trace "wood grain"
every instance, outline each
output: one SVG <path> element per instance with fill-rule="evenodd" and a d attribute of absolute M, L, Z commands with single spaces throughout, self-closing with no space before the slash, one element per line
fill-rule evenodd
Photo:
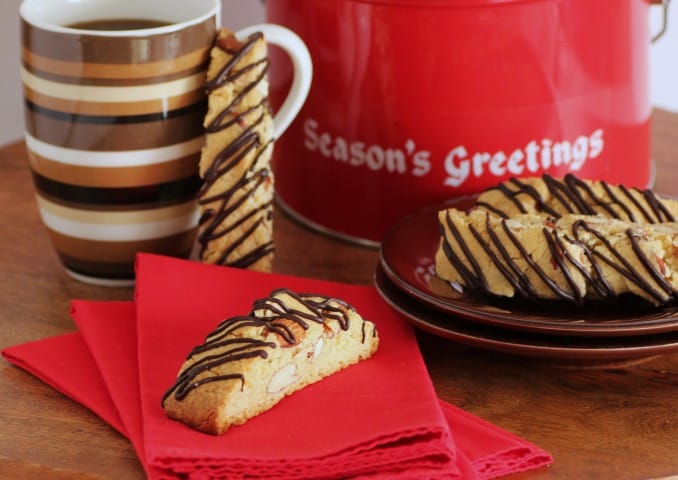
<path fill-rule="evenodd" d="M 525 360 L 473 349 L 419 331 L 418 338 L 437 391 L 442 398 L 530 440 L 551 452 L 556 459 L 552 467 L 506 477 L 513 480 L 570 479 L 604 479 L 635 480 L 666 477 L 678 474 L 678 354 L 663 356 L 630 366 L 605 369 L 566 369 L 552 366 L 536 359 Z M 0 363 L 0 477 L 11 479 L 37 478 L 52 479 L 143 479 L 143 473 L 130 444 L 93 414 L 26 373 L 4 362 Z M 103 289 L 79 283 L 66 276 L 52 250 L 36 209 L 24 144 L 16 143 L 0 149 L 0 343 L 2 347 L 75 330 L 67 310 L 71 299 L 131 300 L 132 289 Z M 277 272 L 361 284 L 370 284 L 379 252 L 315 234 L 276 210 L 276 232 L 277 254 L 275 268 Z M 656 190 L 678 196 L 678 116 L 664 111 L 654 111 L 653 154 L 658 170 Z"/>

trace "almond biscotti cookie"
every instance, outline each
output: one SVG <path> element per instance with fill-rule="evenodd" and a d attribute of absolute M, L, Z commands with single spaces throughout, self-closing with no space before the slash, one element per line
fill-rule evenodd
<path fill-rule="evenodd" d="M 370 357 L 377 349 L 379 340 L 375 324 L 361 317 L 352 306 L 339 299 L 313 294 L 298 294 L 286 289 L 273 291 L 269 297 L 256 301 L 249 315 L 226 319 L 206 337 L 205 342 L 192 350 L 181 367 L 175 383 L 163 396 L 162 405 L 167 415 L 203 432 L 220 435 L 231 426 L 243 424 L 249 419 L 271 408 L 286 396 L 339 370 Z"/>
<path fill-rule="evenodd" d="M 562 229 L 578 243 L 584 246 L 591 261 L 591 269 L 589 273 L 587 298 L 612 298 L 623 293 L 631 293 L 657 305 L 675 302 L 678 298 L 678 223 L 638 224 L 599 216 L 565 215 L 556 222 L 557 227 Z"/>
<path fill-rule="evenodd" d="M 200 175 L 204 182 L 197 198 L 202 212 L 199 227 L 198 240 L 200 247 L 199 258 L 204 262 L 270 272 L 274 249 L 272 227 L 273 176 L 270 165 L 273 146 L 273 126 L 268 97 L 268 69 L 267 46 L 262 34 L 255 34 L 241 41 L 231 32 L 221 29 L 212 51 L 207 76 L 208 111 L 205 118 L 206 140 L 200 159 Z"/>
<path fill-rule="evenodd" d="M 435 257 L 436 276 L 472 291 L 479 291 L 489 294 L 504 297 L 559 299 L 581 302 L 587 291 L 586 272 L 590 269 L 589 260 L 583 246 L 554 227 L 553 221 L 537 215 L 523 215 L 508 220 L 481 210 L 473 210 L 467 213 L 452 208 L 438 213 L 441 241 Z"/>
<path fill-rule="evenodd" d="M 643 190 L 636 188 L 628 188 L 621 185 L 612 185 L 603 181 L 592 181 L 580 179 L 571 174 L 566 175 L 563 179 L 557 179 L 546 174 L 544 176 L 520 179 L 514 178 L 483 191 L 477 200 L 476 208 L 487 210 L 502 217 L 509 218 L 515 215 L 529 213 L 558 217 L 567 214 L 599 215 L 637 223 L 651 223 L 674 222 L 678 217 L 678 201 L 660 197 L 650 190 Z"/>
<path fill-rule="evenodd" d="M 586 299 L 610 299 L 622 294 L 634 294 L 656 305 L 674 302 L 678 297 L 678 223 L 639 224 L 593 215 L 565 215 L 557 219 L 533 214 L 516 215 L 507 219 L 480 209 L 464 212 L 449 208 L 438 213 L 441 239 L 435 258 L 437 277 L 465 289 L 505 297 L 519 297 L 532 300 L 543 299 L 559 299 L 580 303 Z"/>

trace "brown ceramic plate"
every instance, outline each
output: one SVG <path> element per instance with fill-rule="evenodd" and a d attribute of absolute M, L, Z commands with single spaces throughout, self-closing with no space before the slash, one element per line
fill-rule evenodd
<path fill-rule="evenodd" d="M 375 286 L 386 302 L 415 326 L 431 333 L 466 345 L 509 354 L 527 357 L 539 357 L 541 361 L 548 361 L 553 364 L 571 367 L 601 367 L 620 364 L 678 351 L 678 332 L 639 336 L 605 337 L 558 336 L 525 332 L 495 328 L 491 326 L 450 316 L 439 310 L 431 307 L 406 294 L 389 279 L 382 267 L 378 266 L 375 275 Z"/>
<path fill-rule="evenodd" d="M 656 308 L 640 300 L 626 298 L 607 303 L 593 302 L 580 306 L 557 301 L 537 303 L 510 299 L 502 299 L 455 292 L 449 285 L 434 276 L 434 257 L 439 241 L 437 213 L 441 208 L 452 206 L 460 210 L 471 208 L 476 197 L 461 197 L 440 205 L 424 209 L 403 219 L 388 233 L 381 245 L 380 264 L 385 274 L 393 284 L 403 292 L 420 302 L 447 314 L 456 315 L 468 321 L 526 332 L 574 336 L 637 336 L 678 331 L 678 307 Z"/>

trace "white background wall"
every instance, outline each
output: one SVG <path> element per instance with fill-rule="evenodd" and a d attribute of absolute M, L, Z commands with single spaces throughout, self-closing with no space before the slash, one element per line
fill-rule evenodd
<path fill-rule="evenodd" d="M 20 82 L 18 73 L 19 59 L 19 32 L 18 9 L 21 0 L 0 0 L 0 74 L 2 79 L 0 83 L 0 145 L 22 139 L 23 117 Z M 678 0 L 674 0 L 669 9 L 669 27 L 663 38 L 651 47 L 651 92 L 654 105 L 678 112 Z M 222 0 L 223 7 L 222 22 L 230 28 L 237 29 L 263 20 L 263 9 L 259 0 Z M 652 7 L 650 28 L 653 32 L 657 31 L 661 23 L 660 7 Z"/>

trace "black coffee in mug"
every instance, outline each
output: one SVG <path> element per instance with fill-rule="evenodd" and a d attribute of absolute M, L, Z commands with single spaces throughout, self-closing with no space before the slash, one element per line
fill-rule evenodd
<path fill-rule="evenodd" d="M 126 18 L 103 19 L 80 22 L 68 25 L 66 26 L 69 28 L 85 30 L 111 31 L 122 30 L 133 30 L 155 28 L 165 26 L 170 24 L 169 22 L 158 20 Z"/>

